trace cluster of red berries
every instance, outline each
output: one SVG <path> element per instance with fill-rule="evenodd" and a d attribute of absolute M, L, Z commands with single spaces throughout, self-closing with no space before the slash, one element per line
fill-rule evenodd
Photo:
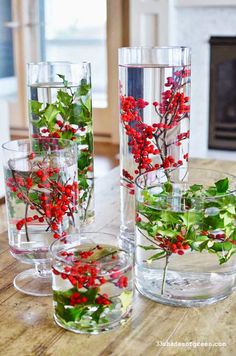
<path fill-rule="evenodd" d="M 73 293 L 70 297 L 70 304 L 71 306 L 75 306 L 77 304 L 83 304 L 87 303 L 88 300 L 86 296 L 81 296 L 81 294 L 77 292 Z"/>
<path fill-rule="evenodd" d="M 103 294 L 98 296 L 95 300 L 96 303 L 102 305 L 108 305 L 112 303 L 109 299 L 108 296 L 108 294 L 107 293 L 103 293 Z"/>
<path fill-rule="evenodd" d="M 82 292 L 78 289 L 88 290 L 92 288 L 97 290 L 97 295 L 95 299 L 95 303 L 105 305 L 111 304 L 107 294 L 99 294 L 101 286 L 108 282 L 112 283 L 116 286 L 120 288 L 128 288 L 128 277 L 122 275 L 119 269 L 115 267 L 109 270 L 109 279 L 107 279 L 100 274 L 100 268 L 97 260 L 91 261 L 87 263 L 84 262 L 84 259 L 89 259 L 94 253 L 95 249 L 103 249 L 98 244 L 94 250 L 80 251 L 73 253 L 68 253 L 64 251 L 60 254 L 67 260 L 74 263 L 72 266 L 68 265 L 64 267 L 64 271 L 62 273 L 53 267 L 52 270 L 53 274 L 60 276 L 64 280 L 68 280 L 78 291 L 72 294 L 70 298 L 70 304 L 73 305 L 87 303 L 88 301 L 85 295 L 86 292 Z M 80 258 L 78 261 L 78 257 Z"/>
<path fill-rule="evenodd" d="M 11 192 L 15 194 L 17 198 L 27 204 L 31 210 L 35 210 L 37 212 L 32 216 L 26 217 L 17 221 L 16 226 L 17 230 L 21 230 L 27 223 L 46 223 L 54 234 L 54 238 L 59 238 L 60 224 L 62 223 L 64 216 L 72 216 L 75 211 L 78 197 L 78 185 L 75 181 L 71 184 L 67 183 L 63 185 L 59 180 L 59 168 L 42 168 L 38 162 L 36 167 L 34 163 L 32 163 L 32 169 L 29 176 L 24 176 L 17 172 L 7 179 L 7 186 Z M 35 154 L 31 153 L 28 158 L 31 160 L 35 157 Z M 31 193 L 31 188 L 34 188 L 32 195 Z M 37 186 L 40 190 L 35 189 Z"/>
<path fill-rule="evenodd" d="M 78 131 L 78 128 L 76 128 L 71 125 L 67 122 L 64 122 L 60 120 L 57 120 L 54 129 L 52 130 L 46 127 L 41 128 L 40 131 L 40 135 L 38 134 L 33 134 L 33 138 L 45 137 L 54 138 L 61 138 L 63 133 L 69 133 L 70 135 L 69 139 L 74 140 L 76 139 L 76 136 L 74 136 Z M 85 131 L 85 128 L 83 127 L 79 129 L 81 131 Z"/>
<path fill-rule="evenodd" d="M 184 67 L 182 70 L 176 71 L 175 70 L 174 74 L 176 77 L 180 77 L 185 78 L 190 77 L 191 73 L 191 70 Z"/>
<path fill-rule="evenodd" d="M 157 236 L 156 234 L 155 240 L 158 241 L 160 248 L 161 248 L 169 253 L 176 253 L 180 255 L 183 255 L 185 251 L 185 250 L 189 249 L 189 245 L 188 244 L 181 235 L 178 235 L 177 237 L 170 240 L 169 238 L 164 237 L 160 234 L 158 234 Z"/>
<path fill-rule="evenodd" d="M 223 233 L 213 233 L 215 234 L 208 232 L 210 231 L 201 231 L 201 235 L 206 236 L 207 236 L 212 239 L 223 240 L 224 240 L 226 236 L 225 233 L 221 232 Z"/>
<path fill-rule="evenodd" d="M 180 124 L 181 120 L 189 115 L 190 108 L 189 103 L 190 98 L 183 93 L 181 88 L 188 82 L 182 82 L 182 78 L 188 77 L 191 73 L 188 69 L 184 68 L 174 73 L 174 77 L 168 77 L 165 86 L 170 88 L 162 93 L 162 99 L 159 104 L 156 100 L 152 103 L 158 116 L 160 122 L 149 125 L 143 123 L 141 111 L 150 104 L 141 98 L 137 99 L 131 96 L 125 96 L 121 95 L 121 119 L 126 134 L 129 138 L 128 144 L 137 166 L 134 173 L 139 174 L 161 168 L 168 169 L 172 167 L 182 166 L 183 162 L 180 158 L 177 162 L 171 155 L 162 154 L 167 151 L 167 148 L 173 144 L 177 146 L 181 146 L 181 141 L 189 138 L 189 131 L 178 135 L 175 141 L 171 144 L 166 142 L 164 134 L 166 130 L 172 129 Z M 159 156 L 160 163 L 154 163 L 152 156 Z M 126 186 L 130 189 L 129 193 L 134 194 L 133 187 Z M 127 171 L 125 171 L 122 177 L 127 178 Z M 188 160 L 188 155 L 184 154 L 183 159 Z M 166 148 L 164 151 L 162 150 L 163 144 Z M 134 183 L 132 178 L 130 183 Z"/>

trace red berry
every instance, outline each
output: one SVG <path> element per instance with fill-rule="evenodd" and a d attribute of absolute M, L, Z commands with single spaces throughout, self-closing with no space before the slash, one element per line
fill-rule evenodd
<path fill-rule="evenodd" d="M 38 170 L 36 173 L 38 177 L 42 177 L 44 174 L 42 170 Z"/>

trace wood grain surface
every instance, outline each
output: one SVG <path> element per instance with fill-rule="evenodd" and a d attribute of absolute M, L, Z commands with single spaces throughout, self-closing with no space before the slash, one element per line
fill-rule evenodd
<path fill-rule="evenodd" d="M 17 292 L 13 287 L 12 282 L 15 275 L 26 268 L 26 265 L 21 264 L 11 257 L 9 253 L 6 232 L 1 232 L 0 237 L 0 355 L 26 355 L 93 356 L 112 355 L 121 356 L 186 355 L 232 355 L 236 354 L 236 344 L 235 340 L 236 328 L 236 293 L 225 300 L 213 305 L 202 308 L 178 308 L 166 306 L 150 301 L 135 292 L 133 311 L 131 319 L 123 326 L 113 331 L 97 335 L 79 335 L 65 330 L 56 325 L 53 320 L 52 298 L 48 297 L 32 297 Z M 96 222 L 88 229 L 96 231 L 102 230 L 119 234 L 119 171 L 117 167 L 108 175 L 96 181 Z M 236 163 L 228 162 L 196 159 L 191 162 L 195 166 L 207 167 L 236 174 Z M 175 343 L 187 343 L 194 342 L 213 343 L 226 343 L 225 347 L 209 346 L 205 347 L 171 346 L 162 346 L 164 342 Z M 5 226 L 2 220 L 0 226 Z"/>

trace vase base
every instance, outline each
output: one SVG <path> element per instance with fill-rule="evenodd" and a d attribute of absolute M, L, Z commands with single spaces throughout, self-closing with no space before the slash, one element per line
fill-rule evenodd
<path fill-rule="evenodd" d="M 235 278 L 232 274 L 221 276 L 220 277 L 213 273 L 204 274 L 176 272 L 169 273 L 165 282 L 163 295 L 161 292 L 163 285 L 163 271 L 152 270 L 148 271 L 142 271 L 142 275 L 140 274 L 141 270 L 138 270 L 136 265 L 136 288 L 141 294 L 150 299 L 160 303 L 174 306 L 187 307 L 201 307 L 215 303 L 228 297 L 234 290 Z"/>
<path fill-rule="evenodd" d="M 117 328 L 122 325 L 126 324 L 128 320 L 129 320 L 131 315 L 132 309 L 130 308 L 122 317 L 121 319 L 105 324 L 100 325 L 98 324 L 95 328 L 93 324 L 89 327 L 81 326 L 80 328 L 79 322 L 71 322 L 67 324 L 59 317 L 55 314 L 54 315 L 54 319 L 56 323 L 56 324 L 65 329 L 73 332 L 79 334 L 98 334 L 110 331 Z"/>
<path fill-rule="evenodd" d="M 37 296 L 51 296 L 52 294 L 52 282 L 50 274 L 48 276 L 42 277 L 37 273 L 35 269 L 31 269 L 24 271 L 17 275 L 14 279 L 13 284 L 15 288 L 16 289 L 20 292 L 28 295 Z"/>
<path fill-rule="evenodd" d="M 212 298 L 201 300 L 183 300 L 177 300 L 169 298 L 164 295 L 163 296 L 159 295 L 154 295 L 151 293 L 142 289 L 136 284 L 136 288 L 140 294 L 141 294 L 145 297 L 161 304 L 173 306 L 178 307 L 184 307 L 188 308 L 195 307 L 202 307 L 216 303 L 223 300 L 227 298 L 231 293 L 226 295 L 218 296 L 214 298 Z"/>

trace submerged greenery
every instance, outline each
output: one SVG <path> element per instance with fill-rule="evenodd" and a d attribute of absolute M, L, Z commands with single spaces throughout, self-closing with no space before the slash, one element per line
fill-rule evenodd
<path fill-rule="evenodd" d="M 139 245 L 141 249 L 153 251 L 147 261 L 148 263 L 165 257 L 168 264 L 168 259 L 173 253 L 184 254 L 186 249 L 199 252 L 205 251 L 216 254 L 220 264 L 226 263 L 236 251 L 236 227 L 235 223 L 236 215 L 236 194 L 230 191 L 228 177 L 217 182 L 212 186 L 206 188 L 202 185 L 195 184 L 191 186 L 185 191 L 176 190 L 175 184 L 168 181 L 164 185 L 160 186 L 160 191 L 154 193 L 149 189 L 144 189 L 142 193 L 140 201 L 137 202 L 137 214 L 136 224 L 140 234 L 142 234 L 147 245 Z"/>
<path fill-rule="evenodd" d="M 86 79 L 82 79 L 80 85 L 73 89 L 63 75 L 57 74 L 62 81 L 63 87 L 57 91 L 55 102 L 45 104 L 36 100 L 29 100 L 29 109 L 31 116 L 31 122 L 34 128 L 33 132 L 39 135 L 72 140 L 78 144 L 78 180 L 80 192 L 80 205 L 82 208 L 82 220 L 84 221 L 88 218 L 88 214 L 92 214 L 90 205 L 93 192 L 93 177 L 91 173 L 93 170 L 93 143 L 92 120 L 91 85 L 87 83 Z"/>

